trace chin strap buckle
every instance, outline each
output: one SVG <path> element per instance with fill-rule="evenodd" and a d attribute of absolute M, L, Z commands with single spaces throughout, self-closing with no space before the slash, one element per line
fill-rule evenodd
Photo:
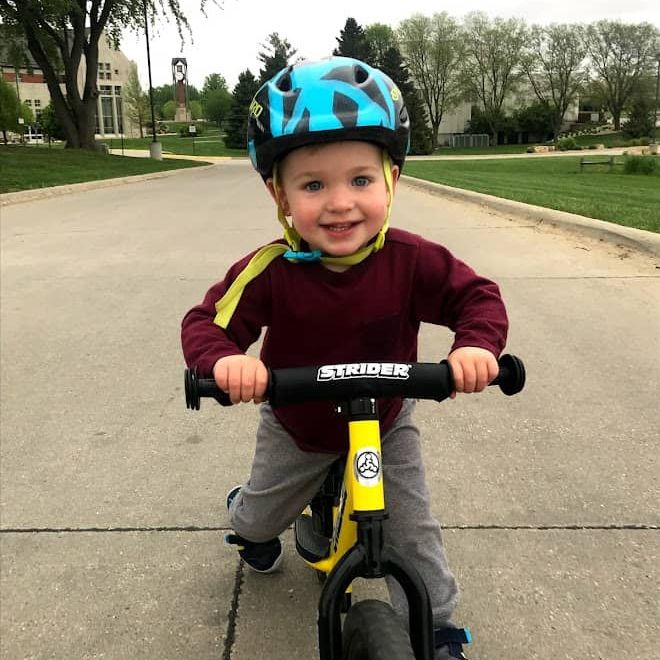
<path fill-rule="evenodd" d="M 321 250 L 316 250 L 309 252 L 289 250 L 283 254 L 283 257 L 291 261 L 309 262 L 313 262 L 320 261 L 322 256 Z"/>

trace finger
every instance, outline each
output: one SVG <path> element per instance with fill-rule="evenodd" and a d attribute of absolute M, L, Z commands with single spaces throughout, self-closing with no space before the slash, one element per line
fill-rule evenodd
<path fill-rule="evenodd" d="M 218 364 L 214 370 L 214 376 L 216 383 L 219 388 L 225 392 L 229 391 L 228 390 L 228 371 L 226 365 L 222 364 Z"/>
<path fill-rule="evenodd" d="M 451 361 L 450 364 L 452 370 L 452 374 L 454 383 L 454 392 L 464 392 L 464 379 L 462 365 L 458 362 Z"/>
<path fill-rule="evenodd" d="M 255 381 L 255 372 L 252 364 L 246 364 L 242 372 L 240 395 L 240 400 L 243 402 L 251 401 L 254 397 Z"/>
<path fill-rule="evenodd" d="M 479 361 L 476 366 L 476 377 L 475 392 L 480 392 L 485 389 L 488 384 L 488 366 L 486 361 Z"/>
<path fill-rule="evenodd" d="M 477 374 L 476 367 L 474 363 L 470 363 L 463 366 L 463 392 L 468 393 L 474 393 L 477 383 Z"/>
<path fill-rule="evenodd" d="M 232 365 L 232 367 L 228 373 L 228 393 L 233 404 L 241 403 L 241 391 L 242 367 L 240 363 Z"/>
<path fill-rule="evenodd" d="M 494 357 L 489 360 L 487 365 L 488 369 L 488 383 L 490 384 L 499 374 L 499 365 L 497 361 Z"/>
<path fill-rule="evenodd" d="M 268 371 L 264 364 L 260 362 L 255 375 L 255 385 L 254 392 L 256 402 L 257 398 L 259 403 L 265 401 L 268 385 Z"/>

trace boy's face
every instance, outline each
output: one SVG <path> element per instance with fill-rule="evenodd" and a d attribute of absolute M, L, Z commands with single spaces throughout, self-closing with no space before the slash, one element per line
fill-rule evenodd
<path fill-rule="evenodd" d="M 318 249 L 331 256 L 343 256 L 353 254 L 376 236 L 385 220 L 389 198 L 385 182 L 381 149 L 369 142 L 345 141 L 298 148 L 286 156 L 280 164 L 280 201 L 285 214 L 292 217 L 294 227 L 312 250 Z M 393 187 L 398 177 L 398 167 L 393 166 Z M 268 188 L 273 193 L 272 179 L 267 181 Z"/>

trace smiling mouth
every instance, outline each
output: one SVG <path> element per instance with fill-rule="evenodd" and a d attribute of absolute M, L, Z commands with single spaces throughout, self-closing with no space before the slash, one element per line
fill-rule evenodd
<path fill-rule="evenodd" d="M 359 224 L 359 222 L 347 222 L 345 223 L 339 223 L 323 225 L 322 228 L 327 231 L 334 233 L 341 233 L 347 231 L 351 229 Z"/>

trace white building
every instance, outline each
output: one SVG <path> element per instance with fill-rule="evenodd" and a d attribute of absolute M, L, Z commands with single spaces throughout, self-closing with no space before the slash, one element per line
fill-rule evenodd
<path fill-rule="evenodd" d="M 128 137 L 139 136 L 138 127 L 133 127 L 124 110 L 122 100 L 122 89 L 127 81 L 132 63 L 119 49 L 115 49 L 103 33 L 98 43 L 99 53 L 97 83 L 99 93 L 96 110 L 96 137 L 119 137 L 122 133 Z M 28 51 L 29 67 L 19 69 L 17 85 L 15 69 L 10 62 L 4 45 L 0 43 L 0 70 L 5 81 L 17 86 L 17 91 L 20 101 L 25 103 L 34 111 L 36 126 L 31 127 L 31 133 L 40 130 L 38 126 L 42 110 L 50 104 L 50 94 L 41 69 Z M 78 88 L 82 94 L 86 72 L 84 54 L 78 72 Z M 66 94 L 64 83 L 60 86 Z"/>

